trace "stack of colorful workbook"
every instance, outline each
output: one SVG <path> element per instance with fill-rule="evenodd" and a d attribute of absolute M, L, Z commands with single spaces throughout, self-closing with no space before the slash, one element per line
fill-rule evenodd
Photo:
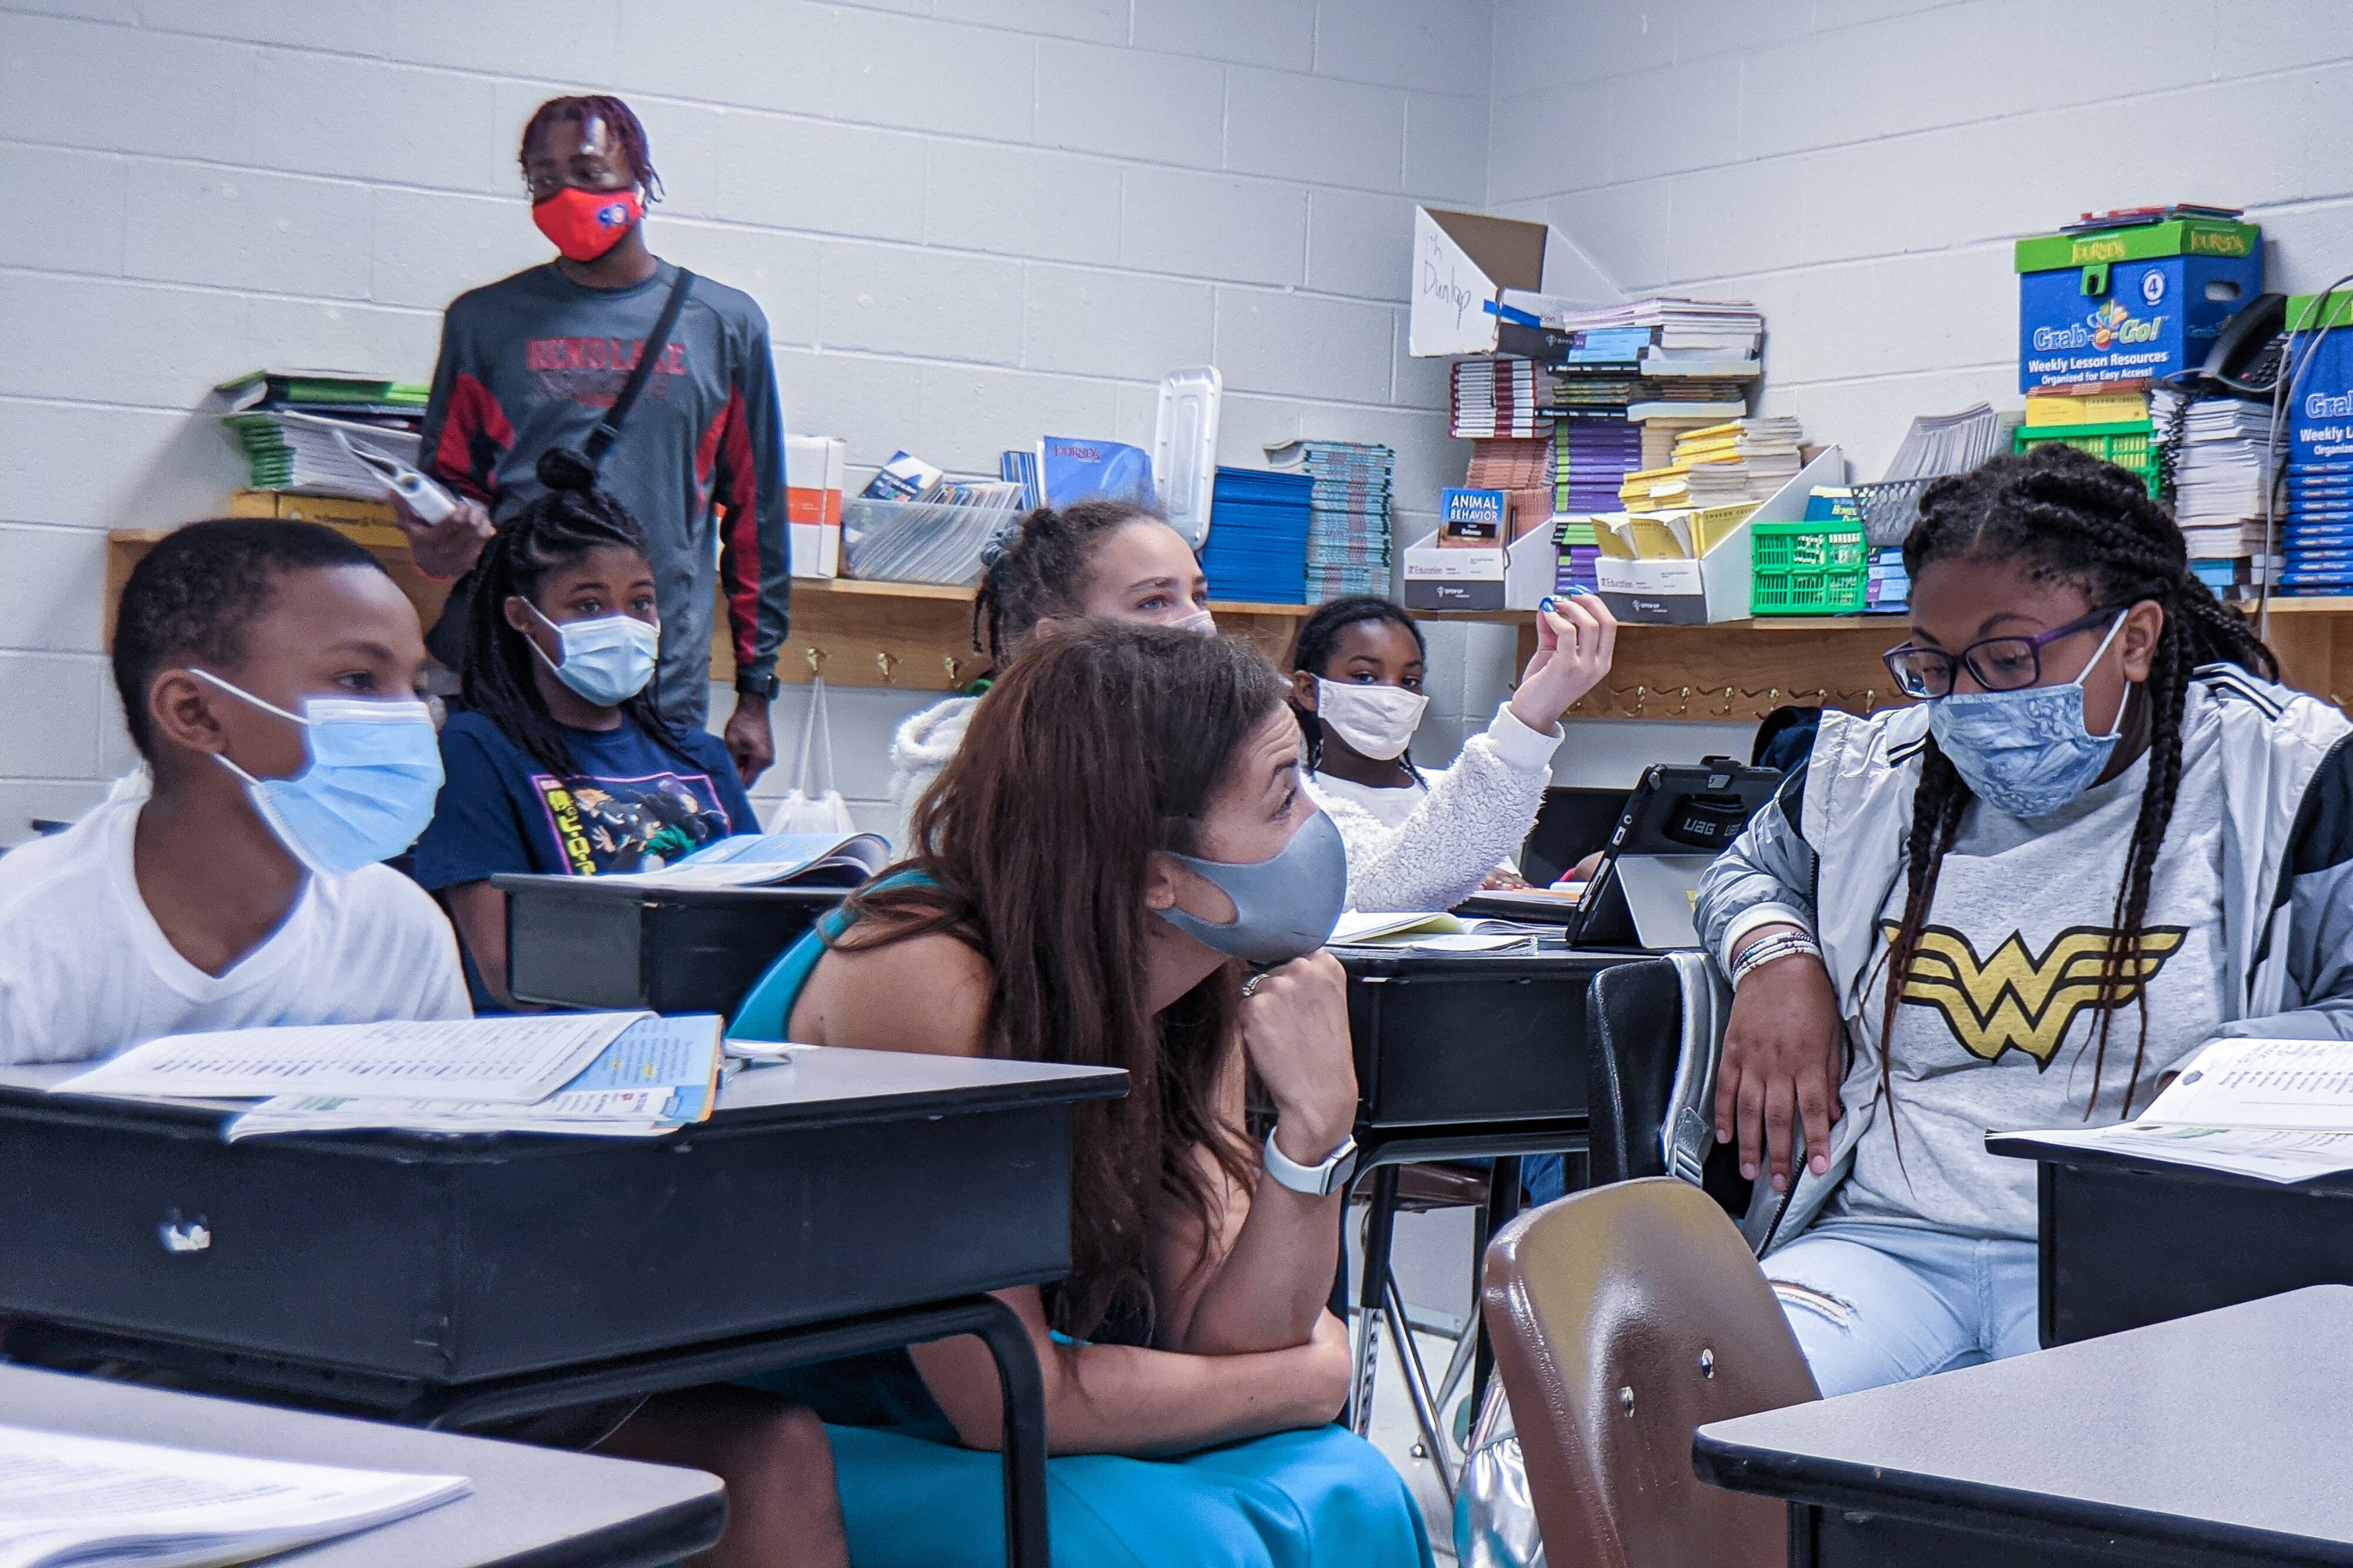
<path fill-rule="evenodd" d="M 1553 437 L 1548 434 L 1526 437 L 1474 440 L 1464 485 L 1471 489 L 1500 490 L 1508 494 L 1508 539 L 1515 539 L 1549 521 L 1554 510 L 1556 463 Z"/>
<path fill-rule="evenodd" d="M 1685 432 L 1677 441 L 1673 452 L 1673 463 L 1687 469 L 1686 487 L 1692 505 L 1704 507 L 1767 500 L 1801 469 L 1799 421 L 1791 416 L 1742 419 Z"/>
<path fill-rule="evenodd" d="M 1640 428 L 1620 413 L 1583 412 L 1556 415 L 1553 426 L 1555 512 L 1582 515 L 1618 510 L 1620 488 L 1626 474 L 1641 467 Z"/>
<path fill-rule="evenodd" d="M 1306 561 L 1315 480 L 1309 472 L 1290 473 L 1219 467 L 1212 489 L 1212 523 L 1199 557 L 1214 600 L 1288 604 L 1305 603 Z"/>
<path fill-rule="evenodd" d="M 1458 437 L 1530 437 L 1540 433 L 1544 419 L 1539 411 L 1535 366 L 1532 361 L 1504 356 L 1483 356 L 1456 361 L 1451 367 L 1451 422 L 1450 433 Z"/>
<path fill-rule="evenodd" d="M 1386 595 L 1390 592 L 1392 449 L 1377 444 L 1311 440 L 1269 445 L 1268 460 L 1279 469 L 1304 470 L 1313 482 L 1305 572 L 1305 603 L 1321 603 L 1355 595 Z"/>
<path fill-rule="evenodd" d="M 1567 592 L 1577 586 L 1598 594 L 1598 561 L 1600 554 L 1594 524 L 1589 517 L 1567 516 L 1556 519 L 1554 538 L 1557 552 L 1555 584 L 1556 592 Z"/>
<path fill-rule="evenodd" d="M 2270 404 L 2231 398 L 2204 399 L 2181 407 L 2179 394 L 2160 388 L 2152 395 L 2154 427 L 2173 449 L 2174 513 L 2193 561 L 2250 560 L 2266 553 L 2266 516 L 2279 516 L 2284 498 L 2275 490 L 2266 502 L 2266 479 L 2274 476 L 2272 446 L 2274 424 Z"/>
<path fill-rule="evenodd" d="M 225 419 L 251 464 L 248 488 L 377 500 L 385 493 L 383 479 L 351 453 L 352 441 L 414 466 L 417 460 L 417 435 L 429 392 L 427 387 L 354 372 L 322 371 L 254 371 L 215 388 L 229 401 Z"/>

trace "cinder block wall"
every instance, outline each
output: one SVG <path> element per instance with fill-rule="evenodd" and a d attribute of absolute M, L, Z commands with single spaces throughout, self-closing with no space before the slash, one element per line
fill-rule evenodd
<path fill-rule="evenodd" d="M 1843 443 L 1862 479 L 1878 479 L 1915 413 L 1955 411 L 1980 399 L 2016 407 L 2017 296 L 2010 242 L 2094 210 L 2179 200 L 2247 206 L 2266 231 L 2268 288 L 2310 290 L 2353 268 L 2353 171 L 2332 128 L 2353 85 L 2353 7 L 2320 0 L 2151 0 L 2124 7 L 2086 0 L 1498 0 L 1489 185 L 1496 211 L 1554 221 L 1628 291 L 1680 290 L 1753 298 L 1767 316 L 1766 411 L 1800 416 L 1809 438 Z"/>
<path fill-rule="evenodd" d="M 1262 443 L 1305 435 L 1381 440 L 1398 448 L 1401 530 L 1428 523 L 1440 487 L 1459 480 L 1464 448 L 1444 436 L 1444 369 L 1404 354 L 1409 236 L 1415 201 L 1479 207 L 1484 198 L 1493 13 L 1487 0 L 881 0 L 871 5 L 773 0 L 7 0 L 0 24 L 0 845 L 22 838 L 29 816 L 73 816 L 131 761 L 100 649 L 104 531 L 206 516 L 238 481 L 241 462 L 207 409 L 211 384 L 258 364 L 378 367 L 417 380 L 430 373 L 440 307 L 457 291 L 544 258 L 512 162 L 519 129 L 538 101 L 562 90 L 617 90 L 639 110 L 670 192 L 649 232 L 659 253 L 752 292 L 770 316 L 790 428 L 845 437 L 857 471 L 904 447 L 956 469 L 994 473 L 997 451 L 1046 432 L 1149 440 L 1159 376 L 1183 363 L 1218 363 L 1226 377 L 1221 460 L 1256 465 Z M 837 689 L 830 696 L 840 785 L 878 826 L 889 730 L 927 697 Z M 798 689 L 776 711 L 781 753 L 797 749 Z"/>
<path fill-rule="evenodd" d="M 2353 81 L 2353 8 L 2327 0 L 2149 0 L 2125 17 L 2092 0 L 900 0 L 825 5 L 786 0 L 0 0 L 0 844 L 87 805 L 128 759 L 99 648 L 103 530 L 205 515 L 237 481 L 239 463 L 202 405 L 210 384 L 259 363 L 429 367 L 439 306 L 460 289 L 543 258 L 511 163 L 516 132 L 542 97 L 589 86 L 624 92 L 643 110 L 671 192 L 652 230 L 661 252 L 751 291 L 770 313 L 792 427 L 844 436 L 861 468 L 902 447 L 970 471 L 1040 431 L 1147 436 L 1160 373 L 1210 359 L 1227 374 L 1223 460 L 1255 463 L 1261 442 L 1304 434 L 1386 440 L 1398 447 L 1401 534 L 1459 478 L 1465 449 L 1443 436 L 1444 369 L 1404 357 L 1407 236 L 1416 199 L 1549 218 L 1629 292 L 1664 288 L 1753 297 L 1768 314 L 1767 410 L 1794 412 L 1875 478 L 1913 413 L 2015 399 L 2011 240 L 2090 208 L 2179 198 L 2250 205 L 2270 236 L 2271 286 L 2310 289 L 2353 268 L 2353 174 L 2329 131 Z M 1443 626 L 1433 635 L 1432 707 L 1416 753 L 1434 764 L 1486 720 L 1512 674 L 1506 633 Z M 1746 750 L 1746 726 L 1578 724 L 1558 769 L 1565 780 L 1620 783 L 1653 756 Z M 888 731 L 923 699 L 839 690 L 831 706 L 841 786 L 878 825 Z M 780 751 L 792 755 L 801 710 L 797 689 L 777 710 Z"/>

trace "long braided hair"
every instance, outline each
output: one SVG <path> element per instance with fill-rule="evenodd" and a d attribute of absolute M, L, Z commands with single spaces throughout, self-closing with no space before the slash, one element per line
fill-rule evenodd
<path fill-rule="evenodd" d="M 1077 616 L 1095 552 L 1118 529 L 1136 521 L 1166 521 L 1163 513 L 1140 500 L 1103 499 L 1080 502 L 1060 509 L 1037 508 L 984 547 L 985 576 L 975 601 L 973 643 L 1002 672 L 1014 650 L 1044 618 Z"/>
<path fill-rule="evenodd" d="M 2028 455 L 1998 458 L 1968 474 L 1938 480 L 1922 496 L 1918 519 L 1904 545 L 1904 564 L 1915 582 L 1928 563 L 1957 559 L 2019 563 L 2035 577 L 2075 584 L 2095 608 L 2154 602 L 2164 611 L 2143 697 L 2149 710 L 2149 767 L 2111 919 L 2116 932 L 2102 959 L 2092 1099 L 2096 1103 L 2114 1018 L 2128 986 L 2138 998 L 2139 1035 L 2121 1113 L 2129 1117 L 2145 1058 L 2147 1027 L 2142 931 L 2156 862 L 2173 812 L 2181 772 L 2181 721 L 2191 674 L 2202 664 L 2228 661 L 2275 680 L 2278 661 L 2239 613 L 2224 606 L 2189 569 L 2182 532 L 2138 477 L 2058 443 L 2045 443 Z M 1905 850 L 1906 900 L 1889 952 L 1880 1054 L 1881 1094 L 1892 1096 L 1890 1042 L 1945 858 L 1972 793 L 1931 736 L 1927 738 Z"/>
<path fill-rule="evenodd" d="M 595 473 L 574 453 L 551 448 L 538 461 L 538 478 L 549 488 L 501 530 L 480 560 L 469 611 L 468 636 L 460 674 L 462 700 L 468 709 L 489 718 L 506 737 L 559 778 L 577 771 L 563 729 L 551 715 L 536 679 L 537 654 L 527 638 L 506 621 L 504 607 L 510 595 L 533 603 L 549 572 L 578 561 L 596 548 L 620 548 L 648 556 L 648 544 L 640 526 L 621 501 L 594 485 Z M 678 733 L 658 710 L 652 684 L 620 704 L 621 711 L 654 741 L 693 767 Z"/>
<path fill-rule="evenodd" d="M 1308 618 L 1301 629 L 1293 653 L 1293 668 L 1321 678 L 1334 655 L 1340 633 L 1350 626 L 1370 621 L 1402 626 L 1426 658 L 1427 648 L 1425 636 L 1403 606 L 1379 595 L 1353 595 L 1327 602 Z M 1305 738 L 1308 771 L 1320 773 L 1324 731 L 1319 717 L 1293 700 L 1293 709 Z M 1419 783 L 1422 776 L 1408 752 L 1398 759 L 1406 772 Z"/>

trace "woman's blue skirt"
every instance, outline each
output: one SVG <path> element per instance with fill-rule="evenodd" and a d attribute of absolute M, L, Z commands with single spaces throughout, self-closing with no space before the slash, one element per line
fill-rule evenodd
<path fill-rule="evenodd" d="M 1372 1446 L 1337 1426 L 1286 1433 L 1168 1459 L 1084 1455 L 1052 1458 L 1047 1467 L 1052 1559 L 1064 1568 L 1431 1568 L 1430 1548 L 1419 1509 L 1397 1470 Z M 873 1427 L 829 1426 L 853 1568 L 1004 1568 L 1002 1466 L 999 1457 Z"/>

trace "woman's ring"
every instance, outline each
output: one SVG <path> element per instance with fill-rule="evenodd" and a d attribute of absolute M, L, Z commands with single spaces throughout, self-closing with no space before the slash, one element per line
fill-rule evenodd
<path fill-rule="evenodd" d="M 1268 977 L 1267 972 L 1262 971 L 1254 972 L 1246 978 L 1240 988 L 1240 994 L 1241 997 L 1248 998 L 1252 996 Z"/>

